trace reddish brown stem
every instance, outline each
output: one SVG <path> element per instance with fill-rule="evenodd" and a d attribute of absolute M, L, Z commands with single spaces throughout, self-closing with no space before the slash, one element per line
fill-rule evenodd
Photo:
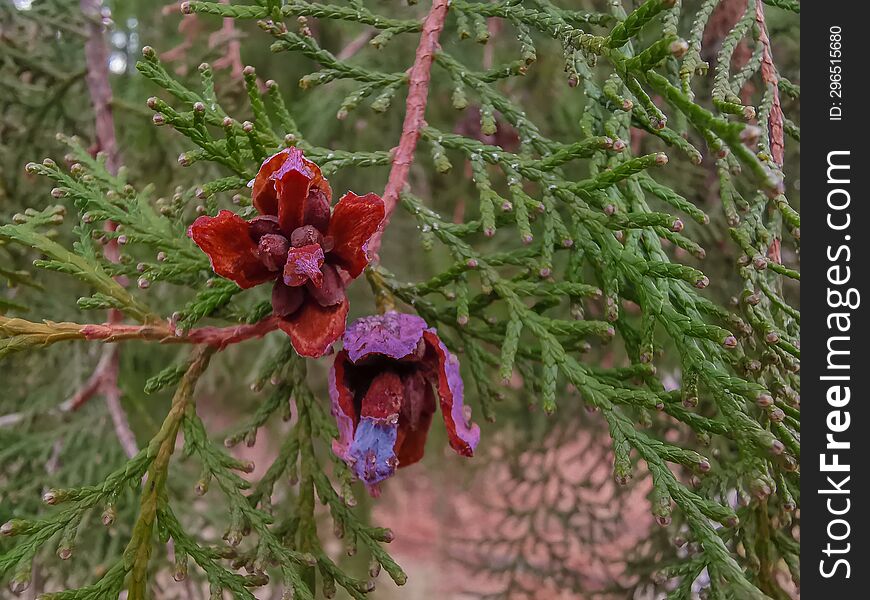
<path fill-rule="evenodd" d="M 127 457 L 131 458 L 139 452 L 135 437 L 129 425 L 126 414 L 121 404 L 121 398 L 122 394 L 117 382 L 119 366 L 118 357 L 118 347 L 110 346 L 104 349 L 99 362 L 87 382 L 71 397 L 60 406 L 61 412 L 69 412 L 77 410 L 82 406 L 93 396 L 99 394 L 103 395 L 119 442 Z"/>
<path fill-rule="evenodd" d="M 120 160 L 112 111 L 112 92 L 109 78 L 107 45 L 104 37 L 101 0 L 80 0 L 80 8 L 87 20 L 87 36 L 84 49 L 86 65 L 86 81 L 94 112 L 95 150 L 106 155 L 106 169 L 113 174 L 117 174 Z M 102 354 L 99 363 L 85 385 L 66 402 L 71 410 L 75 410 L 97 394 L 103 394 L 119 441 L 127 456 L 132 458 L 139 450 L 120 402 L 121 392 L 117 382 L 119 367 L 117 348 L 106 348 Z M 104 255 L 110 262 L 118 262 L 120 254 L 116 240 L 112 239 L 104 246 Z M 116 310 L 109 310 L 109 322 L 116 323 L 121 320 L 121 313 Z M 105 225 L 106 231 L 113 231 L 117 225 L 108 220 Z"/>
<path fill-rule="evenodd" d="M 241 58 L 241 46 L 235 26 L 235 20 L 232 18 L 224 18 L 221 30 L 209 36 L 209 46 L 217 46 L 220 41 L 225 40 L 227 45 L 224 55 L 213 63 L 214 70 L 229 68 L 232 79 L 241 79 L 243 76 L 243 66 Z M 230 0 L 221 0 L 221 4 L 228 4 Z"/>
<path fill-rule="evenodd" d="M 84 49 L 86 65 L 86 81 L 94 113 L 94 143 L 96 151 L 104 153 L 106 157 L 106 169 L 113 174 L 117 174 L 120 163 L 120 157 L 116 137 L 112 109 L 112 92 L 109 79 L 108 60 L 108 51 L 104 36 L 101 10 L 102 0 L 80 0 L 80 8 L 87 20 L 87 36 Z M 112 238 L 105 246 L 103 251 L 106 258 L 112 262 L 119 262 L 119 249 L 116 241 Z M 108 220 L 105 227 L 108 231 L 113 231 L 116 225 Z M 110 317 L 120 320 L 120 314 L 116 311 L 110 311 Z"/>
<path fill-rule="evenodd" d="M 162 343 L 184 343 L 209 346 L 221 351 L 229 346 L 249 339 L 258 338 L 278 329 L 278 319 L 272 315 L 256 323 L 221 327 L 200 327 L 183 334 L 170 322 L 144 325 L 133 325 L 111 322 L 100 324 L 84 324 L 69 322 L 35 322 L 0 316 L 0 333 L 4 337 L 20 337 L 40 346 L 70 340 L 88 340 L 109 343 L 133 340 L 154 341 Z M 95 370 L 84 385 L 57 408 L 60 413 L 75 411 L 95 395 L 103 394 L 119 440 L 126 454 L 131 457 L 138 451 L 133 433 L 130 429 L 120 403 L 121 393 L 117 385 L 117 347 L 107 345 Z M 0 415 L 0 427 L 13 426 L 27 418 L 27 412 Z"/>
<path fill-rule="evenodd" d="M 337 54 L 336 58 L 343 61 L 351 58 L 358 52 L 364 48 L 377 33 L 377 29 L 372 28 L 364 30 Z"/>
<path fill-rule="evenodd" d="M 98 363 L 91 375 L 82 387 L 77 390 L 63 405 L 67 410 L 72 411 L 78 410 L 82 406 L 95 394 L 105 391 L 112 386 L 116 387 L 116 380 L 118 367 L 117 360 L 117 348 L 109 347 L 104 350 Z"/>
<path fill-rule="evenodd" d="M 223 349 L 230 345 L 254 338 L 261 337 L 278 328 L 278 318 L 271 316 L 253 324 L 245 324 L 226 327 L 205 327 L 193 329 L 186 334 L 180 334 L 168 323 L 156 325 L 128 325 L 112 323 L 79 325 L 79 333 L 84 339 L 111 342 L 139 339 L 157 341 L 164 343 L 180 343 L 203 344 Z"/>
<path fill-rule="evenodd" d="M 425 123 L 425 112 L 427 104 L 431 69 L 435 53 L 439 47 L 439 38 L 445 22 L 449 4 L 448 0 L 433 0 L 432 6 L 424 22 L 423 28 L 409 76 L 409 86 L 402 132 L 398 145 L 394 150 L 392 166 L 383 196 L 385 207 L 385 217 L 381 227 L 368 243 L 368 250 L 374 264 L 380 261 L 378 256 L 384 231 L 388 225 L 401 193 L 406 184 L 418 140 Z"/>
<path fill-rule="evenodd" d="M 770 138 L 770 148 L 773 160 L 778 166 L 782 168 L 784 157 L 784 118 L 781 106 L 778 88 L 779 83 L 778 74 L 773 60 L 771 46 L 765 20 L 763 2 L 756 2 L 756 21 L 760 30 L 759 41 L 762 46 L 762 54 L 761 73 L 763 81 L 772 89 L 773 97 L 769 120 Z"/>
<path fill-rule="evenodd" d="M 119 165 L 119 156 L 112 113 L 112 93 L 109 81 L 108 54 L 103 32 L 100 0 L 80 0 L 80 7 L 87 20 L 87 37 L 84 50 L 87 68 L 86 81 L 93 107 L 95 119 L 95 140 L 97 148 L 107 155 L 106 167 L 112 174 L 116 173 Z"/>

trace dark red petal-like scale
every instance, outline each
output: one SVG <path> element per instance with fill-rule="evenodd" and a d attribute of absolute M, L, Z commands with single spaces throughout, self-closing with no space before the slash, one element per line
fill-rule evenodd
<path fill-rule="evenodd" d="M 291 337 L 291 342 L 296 352 L 302 356 L 317 358 L 327 353 L 333 344 L 344 332 L 349 305 L 347 298 L 339 304 L 329 307 L 323 307 L 309 297 L 296 312 L 289 317 L 280 319 L 278 323 L 279 327 Z"/>
<path fill-rule="evenodd" d="M 322 306 L 331 306 L 340 303 L 346 296 L 345 285 L 335 267 L 325 262 L 321 268 L 321 284 L 317 287 L 313 279 L 306 283 L 306 288 L 309 294 Z"/>
<path fill-rule="evenodd" d="M 257 256 L 262 263 L 271 271 L 279 271 L 283 269 L 286 263 L 290 245 L 289 241 L 284 236 L 276 234 L 266 234 L 259 238 Z"/>
<path fill-rule="evenodd" d="M 188 229 L 188 234 L 209 258 L 214 272 L 237 283 L 242 288 L 249 288 L 269 280 L 275 277 L 257 257 L 257 245 L 249 236 L 249 223 L 231 211 L 223 210 L 215 217 L 199 216 Z"/>
<path fill-rule="evenodd" d="M 252 190 L 252 203 L 261 215 L 270 215 L 278 217 L 278 205 L 277 194 L 275 189 L 274 174 L 288 158 L 289 149 L 285 149 L 266 159 L 261 166 L 255 178 Z"/>
<path fill-rule="evenodd" d="M 424 455 L 426 439 L 436 407 L 435 396 L 430 383 L 420 371 L 415 371 L 408 375 L 403 377 L 404 399 L 399 417 L 399 427 L 397 435 L 395 450 L 399 463 L 399 468 L 405 467 L 420 461 Z"/>
<path fill-rule="evenodd" d="M 278 214 L 279 224 L 284 234 L 289 236 L 294 230 L 304 224 L 304 210 L 310 187 L 312 176 L 300 160 L 295 167 L 283 169 L 280 176 L 276 174 L 275 186 L 278 196 Z"/>
<path fill-rule="evenodd" d="M 448 435 L 450 446 L 458 453 L 464 456 L 472 457 L 480 437 L 480 430 L 478 425 L 470 422 L 470 415 L 466 415 L 463 396 L 464 390 L 459 368 L 459 361 L 444 345 L 434 331 L 428 330 L 423 333 L 427 345 L 435 352 L 437 365 L 433 365 L 437 370 L 437 387 L 442 415 Z"/>
<path fill-rule="evenodd" d="M 331 400 L 331 411 L 336 420 L 339 435 L 338 439 L 333 440 L 333 450 L 335 454 L 344 460 L 348 460 L 348 450 L 354 438 L 354 431 L 359 418 L 354 405 L 354 393 L 346 384 L 346 370 L 350 364 L 346 351 L 342 350 L 336 356 L 329 374 L 329 392 Z"/>
<path fill-rule="evenodd" d="M 260 215 L 248 221 L 249 227 L 249 234 L 254 242 L 258 242 L 265 235 L 271 234 L 276 235 L 281 235 L 282 233 L 278 224 L 277 216 L 267 215 Z"/>
<path fill-rule="evenodd" d="M 349 191 L 340 200 L 334 209 L 327 234 L 333 237 L 335 245 L 330 254 L 330 261 L 342 268 L 353 278 L 357 277 L 369 262 L 366 252 L 366 245 L 383 221 L 385 212 L 383 200 L 375 194 L 371 193 L 361 196 Z"/>
<path fill-rule="evenodd" d="M 290 242 L 292 246 L 299 247 L 314 244 L 322 245 L 323 239 L 323 235 L 318 229 L 311 225 L 305 225 L 293 231 L 290 238 Z"/>
<path fill-rule="evenodd" d="M 312 186 L 306 199 L 303 217 L 303 223 L 314 227 L 324 234 L 327 232 L 331 214 L 330 202 L 331 200 L 330 195 L 319 189 Z"/>
<path fill-rule="evenodd" d="M 285 234 L 289 236 L 294 229 L 304 223 L 305 216 L 313 210 L 322 212 L 320 205 L 325 201 L 327 210 L 331 199 L 331 189 L 317 165 L 304 157 L 302 151 L 297 148 L 287 148 L 266 159 L 260 168 L 253 184 L 252 201 L 255 207 L 261 214 L 278 216 Z M 305 209 L 310 192 L 316 206 L 312 209 Z"/>
<path fill-rule="evenodd" d="M 314 287 L 321 287 L 323 280 L 323 275 L 321 271 L 324 261 L 324 254 L 320 246 L 316 244 L 312 244 L 301 247 L 291 247 L 288 251 L 284 267 L 283 276 L 284 283 L 290 286 L 301 286 L 310 281 Z"/>
<path fill-rule="evenodd" d="M 325 201 L 327 207 L 331 206 L 332 198 L 332 189 L 327 179 L 322 174 L 320 167 L 315 163 L 307 159 L 303 159 L 307 165 L 312 171 L 314 177 L 311 184 L 311 190 L 319 192 L 319 194 Z"/>
<path fill-rule="evenodd" d="M 392 416 L 398 416 L 403 403 L 404 385 L 399 375 L 390 371 L 385 371 L 378 374 L 372 379 L 361 403 L 360 417 L 370 417 L 383 419 Z"/>
<path fill-rule="evenodd" d="M 305 158 L 300 149 L 290 148 L 286 160 L 274 174 L 275 188 L 278 199 L 278 217 L 281 228 L 289 237 L 296 228 L 306 224 L 306 215 L 311 213 L 320 214 L 324 203 L 327 209 L 327 220 L 331 191 L 318 166 Z M 314 208 L 309 208 L 308 204 L 313 204 Z"/>
<path fill-rule="evenodd" d="M 361 402 L 360 417 L 348 455 L 350 466 L 353 472 L 368 485 L 374 485 L 393 475 L 398 463 L 395 451 L 399 420 L 399 414 L 403 401 L 404 387 L 400 376 L 391 371 L 383 371 L 374 376 L 369 385 Z"/>
<path fill-rule="evenodd" d="M 288 317 L 294 313 L 301 307 L 307 296 L 304 288 L 300 287 L 292 287 L 285 284 L 281 278 L 277 278 L 273 287 L 271 302 L 274 314 L 279 317 Z"/>

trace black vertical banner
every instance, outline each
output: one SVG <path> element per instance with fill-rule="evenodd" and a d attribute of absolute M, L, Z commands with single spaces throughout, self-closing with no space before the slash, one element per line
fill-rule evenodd
<path fill-rule="evenodd" d="M 870 536 L 867 525 L 870 478 L 870 412 L 867 407 L 868 371 L 868 320 L 866 303 L 870 304 L 870 211 L 867 206 L 867 182 L 870 178 L 870 157 L 868 151 L 868 120 L 862 97 L 870 86 L 868 12 L 866 2 L 804 0 L 801 4 L 801 214 L 804 224 L 801 237 L 802 307 L 802 389 L 801 590 L 804 598 L 866 598 Z"/>

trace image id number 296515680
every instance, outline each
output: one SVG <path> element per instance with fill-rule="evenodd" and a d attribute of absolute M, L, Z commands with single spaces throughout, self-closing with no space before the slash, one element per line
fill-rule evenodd
<path fill-rule="evenodd" d="M 843 74 L 842 70 L 843 50 L 842 28 L 838 25 L 834 25 L 829 28 L 828 60 L 829 68 L 828 80 L 829 82 L 829 97 L 831 101 L 829 106 L 828 115 L 828 119 L 832 121 L 838 121 L 842 120 L 843 112 Z"/>

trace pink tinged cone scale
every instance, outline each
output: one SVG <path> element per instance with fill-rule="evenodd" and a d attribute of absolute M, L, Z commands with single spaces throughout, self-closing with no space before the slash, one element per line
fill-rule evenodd
<path fill-rule="evenodd" d="M 358 195 L 348 191 L 335 205 L 331 207 L 331 188 L 316 164 L 305 158 L 301 150 L 288 147 L 265 160 L 252 184 L 252 202 L 259 216 L 247 221 L 231 211 L 223 210 L 214 216 L 202 215 L 189 228 L 189 236 L 208 255 L 213 272 L 245 288 L 272 282 L 272 308 L 279 327 L 290 336 L 292 345 L 300 355 L 316 358 L 330 352 L 332 344 L 343 334 L 349 306 L 345 291 L 346 284 L 360 275 L 368 263 L 367 244 L 382 223 L 385 214 L 383 201 L 375 194 Z M 142 277 L 140 287 L 149 282 Z"/>
<path fill-rule="evenodd" d="M 380 483 L 394 474 L 396 469 L 415 463 L 422 458 L 427 434 L 436 409 L 439 404 L 450 445 L 460 455 L 471 457 L 479 441 L 480 428 L 471 422 L 463 401 L 463 387 L 458 360 L 419 316 L 394 313 L 360 318 L 347 328 L 343 337 L 344 349 L 336 356 L 329 379 L 332 410 L 340 434 L 333 444 L 333 450 L 367 486 L 372 495 L 377 495 Z"/>

